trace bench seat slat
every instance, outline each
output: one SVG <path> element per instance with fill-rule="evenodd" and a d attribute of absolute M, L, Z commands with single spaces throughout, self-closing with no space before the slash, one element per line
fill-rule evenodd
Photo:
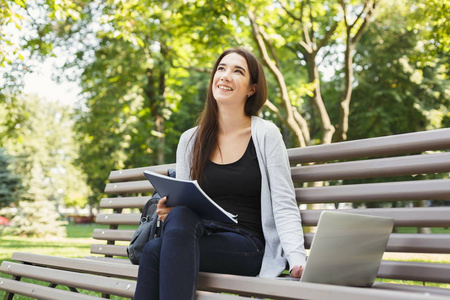
<path fill-rule="evenodd" d="M 150 193 L 154 192 L 154 189 L 148 180 L 140 180 L 142 181 L 123 182 L 111 183 L 107 183 L 104 192 L 107 194 L 116 194 L 120 195 L 134 193 Z"/>
<path fill-rule="evenodd" d="M 100 208 L 110 208 L 114 209 L 129 208 L 143 208 L 145 204 L 151 197 L 150 194 L 149 196 L 131 197 L 106 198 L 101 199 L 100 204 Z"/>
<path fill-rule="evenodd" d="M 126 253 L 127 246 L 122 245 L 118 245 L 98 244 L 91 244 L 90 252 L 93 254 L 99 254 L 111 256 L 118 256 L 127 257 L 127 251 Z"/>
<path fill-rule="evenodd" d="M 126 181 L 139 180 L 145 180 L 146 178 L 143 173 L 146 169 L 147 170 L 163 174 L 167 174 L 167 169 L 176 169 L 176 163 L 166 164 L 144 167 L 122 170 L 118 170 L 110 172 L 109 178 L 108 178 L 110 182 Z"/>
<path fill-rule="evenodd" d="M 342 209 L 336 210 L 340 212 L 389 217 L 395 219 L 395 226 L 410 227 L 450 227 L 450 220 L 448 216 L 450 213 L 450 207 L 417 207 L 415 208 L 385 208 L 363 209 Z M 100 224 L 119 225 L 138 225 L 141 214 L 139 213 L 131 213 L 129 214 L 101 214 L 97 215 L 96 222 Z M 304 226 L 316 226 L 320 216 L 322 209 L 318 209 L 316 210 L 301 210 L 302 222 Z"/>
<path fill-rule="evenodd" d="M 46 267 L 50 267 L 63 270 L 74 271 L 79 271 L 85 273 L 101 275 L 127 279 L 137 279 L 137 266 L 130 263 L 125 264 L 123 263 L 114 263 L 110 261 L 105 261 L 86 258 L 69 258 L 38 254 L 21 252 L 14 252 L 12 256 L 12 260 L 33 264 Z"/>
<path fill-rule="evenodd" d="M 210 273 L 200 273 L 198 287 L 202 289 L 209 289 L 215 291 L 225 291 L 231 293 L 245 294 L 249 290 L 253 291 L 252 295 L 259 297 L 266 297 L 278 299 L 300 299 L 335 300 L 363 300 L 412 299 L 423 300 L 425 293 L 412 293 L 363 288 L 307 283 L 289 280 L 277 280 L 262 278 Z M 428 295 L 426 299 L 447 299 L 446 297 L 437 295 Z"/>
<path fill-rule="evenodd" d="M 310 182 L 332 180 L 341 180 L 366 178 L 389 177 L 420 174 L 429 174 L 450 172 L 450 152 L 445 153 L 439 153 L 423 155 L 419 155 L 400 157 L 394 157 L 362 161 L 344 162 L 316 165 L 295 167 L 291 168 L 293 181 Z"/>
<path fill-rule="evenodd" d="M 396 234 L 391 234 L 385 251 L 388 252 L 419 253 L 429 253 L 450 254 L 450 234 Z M 314 235 L 313 233 L 305 233 L 305 246 L 308 250 L 310 248 Z"/>
<path fill-rule="evenodd" d="M 445 200 L 449 198 L 450 192 L 450 185 L 448 179 L 437 179 L 433 180 L 419 180 L 403 182 L 388 182 L 380 183 L 360 184 L 302 188 L 296 188 L 296 197 L 298 202 L 303 203 L 323 203 L 346 202 L 369 202 L 411 200 Z"/>
<path fill-rule="evenodd" d="M 58 270 L 42 267 L 30 265 L 13 263 L 4 261 L 1 266 L 1 271 L 8 274 L 57 284 L 86 290 L 115 295 L 132 298 L 134 293 L 136 282 L 128 280 L 106 277 L 88 274 L 69 272 L 71 271 Z"/>
<path fill-rule="evenodd" d="M 100 224 L 117 225 L 138 225 L 140 220 L 141 214 L 142 213 L 132 213 L 128 214 L 98 214 L 96 218 L 96 223 Z"/>
<path fill-rule="evenodd" d="M 391 234 L 391 235 L 387 245 L 386 252 L 399 252 L 428 253 L 433 253 L 450 254 L 450 234 L 395 234 Z M 130 241 L 134 233 L 134 230 L 119 230 L 99 229 L 95 229 L 93 235 L 94 239 L 100 240 L 121 241 Z M 305 247 L 309 249 L 314 236 L 314 233 L 305 233 Z"/>
<path fill-rule="evenodd" d="M 379 269 L 377 277 L 382 278 L 419 281 L 447 283 L 450 277 L 450 264 L 438 263 L 431 263 L 432 267 L 431 268 L 430 263 L 420 262 L 414 262 L 410 261 L 406 262 L 396 261 L 383 261 Z"/>
<path fill-rule="evenodd" d="M 415 153 L 432 150 L 441 150 L 450 148 L 450 128 L 436 130 L 410 133 L 359 140 L 349 141 L 331 144 L 325 144 L 298 148 L 288 149 L 288 153 L 291 163 L 322 162 L 345 159 L 349 159 L 369 157 L 376 157 L 409 153 Z"/>
<path fill-rule="evenodd" d="M 102 240 L 123 241 L 130 241 L 135 231 L 136 230 L 126 230 L 116 229 L 118 230 L 110 229 L 94 229 L 93 234 L 93 238 L 97 240 Z"/>
<path fill-rule="evenodd" d="M 393 218 L 395 221 L 395 226 L 400 227 L 450 227 L 450 207 L 416 207 L 414 208 L 384 208 L 362 209 L 339 209 L 335 211 L 347 213 L 352 213 L 364 215 L 369 215 Z M 302 224 L 306 226 L 316 226 L 320 216 L 322 209 L 318 209 L 316 210 L 301 210 Z"/>
<path fill-rule="evenodd" d="M 0 278 L 0 288 L 5 291 L 11 293 L 37 299 L 56 300 L 98 300 L 103 298 L 82 294 L 48 287 L 25 282 L 17 281 L 5 278 Z"/>
<path fill-rule="evenodd" d="M 448 297 L 450 300 L 450 289 L 436 287 L 428 286 L 407 285 L 401 284 L 397 284 L 382 282 L 375 282 L 372 288 L 392 290 L 405 291 L 427 293 L 434 295 L 439 295 Z"/>

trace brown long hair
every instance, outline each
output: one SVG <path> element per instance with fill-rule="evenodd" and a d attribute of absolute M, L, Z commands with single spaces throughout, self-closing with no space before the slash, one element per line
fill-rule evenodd
<path fill-rule="evenodd" d="M 261 65 L 255 56 L 246 49 L 240 47 L 226 50 L 220 55 L 216 61 L 211 74 L 205 107 L 197 122 L 198 128 L 195 142 L 193 148 L 192 158 L 191 178 L 200 181 L 203 179 L 203 171 L 206 164 L 217 144 L 218 122 L 218 107 L 212 91 L 213 80 L 219 64 L 224 57 L 229 54 L 234 53 L 238 54 L 245 58 L 248 65 L 250 77 L 250 85 L 256 84 L 256 92 L 247 99 L 244 108 L 244 113 L 248 116 L 253 116 L 257 115 L 267 99 L 267 87 L 264 72 Z"/>

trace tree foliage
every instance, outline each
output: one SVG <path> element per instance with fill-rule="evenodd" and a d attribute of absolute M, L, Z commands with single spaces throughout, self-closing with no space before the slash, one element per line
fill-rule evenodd
<path fill-rule="evenodd" d="M 16 174 L 20 174 L 25 191 L 23 195 L 25 200 L 40 201 L 54 201 L 60 204 L 77 205 L 84 206 L 89 189 L 86 185 L 84 174 L 73 164 L 78 155 L 78 151 L 74 141 L 70 111 L 59 105 L 31 96 L 27 98 L 17 99 L 18 107 L 17 113 L 29 116 L 23 121 L 14 125 L 14 138 L 4 140 L 3 145 L 15 159 L 12 167 Z"/>
<path fill-rule="evenodd" d="M 186 0 L 160 1 L 144 0 L 68 1 L 23 1 L 1 0 L 8 8 L 17 7 L 13 15 L 10 8 L 5 16 L 29 21 L 27 36 L 20 42 L 21 53 L 27 54 L 20 63 L 9 63 L 11 70 L 32 69 L 27 58 L 65 53 L 67 76 L 81 81 L 83 103 L 78 106 L 75 116 L 76 141 L 79 146 L 79 155 L 72 156 L 83 171 L 95 196 L 90 199 L 91 205 L 98 202 L 110 170 L 173 162 L 179 134 L 194 124 L 205 98 L 210 69 L 217 55 L 226 48 L 242 45 L 255 52 L 263 63 L 268 80 L 269 100 L 263 112 L 264 117 L 275 121 L 282 129 L 288 147 L 298 146 L 448 126 L 450 119 L 448 100 L 448 59 L 449 29 L 448 20 L 449 0 L 403 0 L 395 2 L 372 0 L 333 0 L 289 1 L 282 0 L 226 1 Z M 0 124 L 4 139 L 20 139 L 15 124 L 24 124 L 31 116 L 29 112 L 19 113 L 20 105 L 2 89 L 0 96 L 8 113 L 3 113 L 7 121 Z M 18 81 L 14 72 L 4 72 L 7 85 L 16 86 Z"/>
<path fill-rule="evenodd" d="M 54 201 L 45 200 L 33 201 L 35 202 L 24 201 L 20 203 L 17 214 L 12 218 L 10 228 L 7 229 L 8 233 L 17 236 L 22 236 L 44 238 L 52 238 L 54 239 L 66 236 L 66 229 L 64 225 L 68 223 L 61 220 L 61 217 L 57 211 L 56 206 Z"/>
<path fill-rule="evenodd" d="M 21 191 L 22 191 L 21 178 L 18 174 L 13 173 L 10 167 L 11 163 L 12 163 L 11 158 L 5 151 L 3 148 L 0 148 L 0 208 L 8 207 L 11 203 L 18 203 Z"/>
<path fill-rule="evenodd" d="M 352 138 L 359 138 L 417 131 L 440 128 L 449 111 L 450 103 L 450 97 L 448 70 L 448 57 L 443 53 L 437 52 L 434 56 L 430 56 L 428 51 L 433 41 L 428 40 L 430 33 L 429 20 L 423 18 L 420 23 L 415 17 L 417 13 L 424 12 L 419 6 L 412 10 L 410 1 L 397 1 L 385 5 L 380 13 L 381 17 L 369 28 L 368 36 L 364 37 L 358 48 L 358 54 L 356 58 L 358 85 L 355 89 L 354 104 L 352 108 L 351 131 Z"/>

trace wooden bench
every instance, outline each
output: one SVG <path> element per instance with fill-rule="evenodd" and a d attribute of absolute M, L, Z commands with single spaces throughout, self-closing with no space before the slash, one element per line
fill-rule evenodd
<path fill-rule="evenodd" d="M 426 286 L 427 282 L 450 284 L 450 233 L 418 233 L 417 227 L 450 227 L 450 207 L 440 206 L 407 207 L 351 208 L 353 204 L 397 203 L 403 201 L 416 204 L 427 199 L 431 203 L 450 199 L 450 151 L 450 129 L 437 130 L 292 149 L 288 150 L 292 166 L 292 177 L 296 185 L 296 196 L 301 207 L 308 206 L 301 213 L 305 228 L 316 226 L 320 212 L 324 209 L 346 208 L 341 211 L 391 217 L 395 219 L 395 227 L 408 227 L 412 233 L 392 233 L 385 255 L 397 256 L 397 260 L 383 260 L 377 276 L 382 279 L 409 280 L 423 282 L 423 286 L 396 283 L 376 282 L 373 288 L 360 288 L 304 283 L 296 281 L 201 273 L 199 278 L 197 299 L 251 299 L 248 297 L 282 299 L 450 299 L 450 289 Z M 176 165 L 171 164 L 111 172 L 105 193 L 112 196 L 101 200 L 102 213 L 97 216 L 96 223 L 109 225 L 109 229 L 94 229 L 93 238 L 99 241 L 91 246 L 91 252 L 94 256 L 83 258 L 68 258 L 17 252 L 12 255 L 12 261 L 4 261 L 1 266 L 1 272 L 12 275 L 12 279 L 0 278 L 0 289 L 6 291 L 5 299 L 12 299 L 15 294 L 41 299 L 95 299 L 115 295 L 115 299 L 131 298 L 134 292 L 137 267 L 126 260 L 126 246 L 133 233 L 133 229 L 123 229 L 123 225 L 138 225 L 141 209 L 153 190 L 141 172 L 147 169 L 163 173 Z M 433 254 L 447 255 L 446 263 L 432 262 L 400 261 L 415 253 L 424 255 Z M 445 179 L 423 179 L 422 174 L 437 174 L 446 174 Z M 23 277 L 43 281 L 42 285 L 23 282 Z M 314 233 L 305 234 L 306 246 L 310 246 Z M 85 295 L 75 292 L 79 290 L 94 291 L 98 294 Z M 67 286 L 67 290 L 55 289 L 54 286 Z"/>

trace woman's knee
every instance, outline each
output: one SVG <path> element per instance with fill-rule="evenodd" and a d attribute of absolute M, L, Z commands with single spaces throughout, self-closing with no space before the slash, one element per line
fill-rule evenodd
<path fill-rule="evenodd" d="M 161 238 L 157 238 L 151 240 L 147 242 L 143 249 L 142 254 L 142 258 L 140 259 L 147 260 L 159 260 L 161 249 L 162 242 Z"/>
<path fill-rule="evenodd" d="M 177 206 L 172 209 L 167 216 L 166 220 L 164 222 L 164 231 L 163 235 L 169 231 L 174 231 L 191 232 L 196 231 L 202 228 L 203 222 L 198 216 L 195 212 L 188 208 L 183 206 Z"/>

